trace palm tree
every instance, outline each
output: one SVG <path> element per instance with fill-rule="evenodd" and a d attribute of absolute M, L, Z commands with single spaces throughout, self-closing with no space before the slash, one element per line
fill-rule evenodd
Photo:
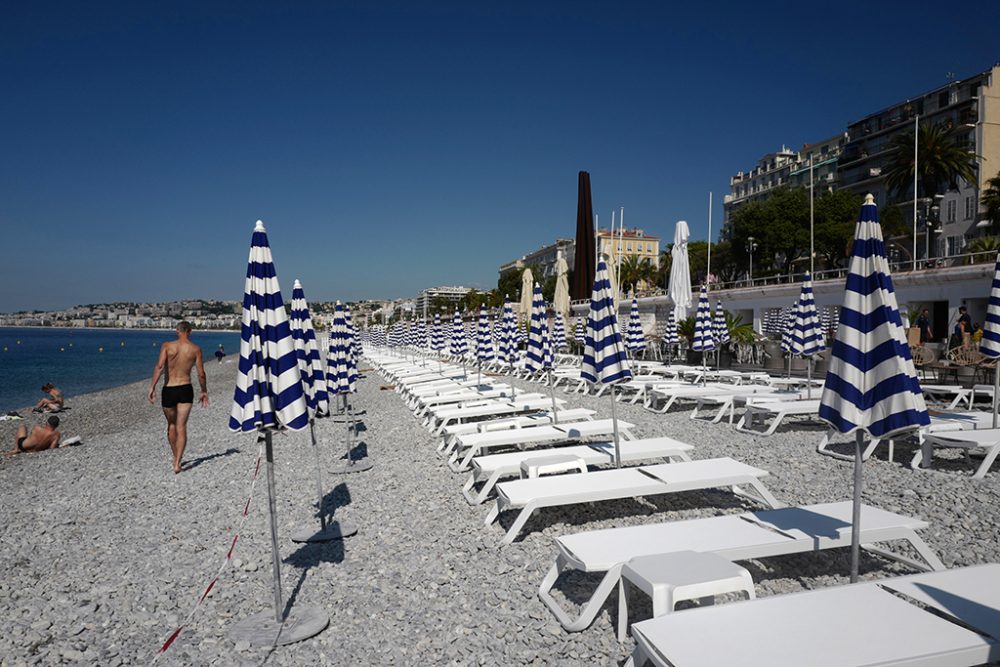
<path fill-rule="evenodd" d="M 619 280 L 622 287 L 629 287 L 634 290 L 638 284 L 643 282 L 648 283 L 656 279 L 656 271 L 652 264 L 648 258 L 641 258 L 635 255 L 630 255 L 623 258 L 620 270 Z"/>
<path fill-rule="evenodd" d="M 986 186 L 981 193 L 980 202 L 984 210 L 984 219 L 990 221 L 991 225 L 995 228 L 1000 224 L 1000 172 L 997 175 L 991 178 L 986 182 Z"/>
<path fill-rule="evenodd" d="M 948 189 L 956 189 L 959 178 L 969 183 L 976 183 L 976 156 L 967 149 L 965 142 L 959 140 L 959 132 L 968 132 L 967 128 L 949 127 L 943 124 L 920 123 L 918 130 L 918 192 L 914 196 L 931 197 Z M 886 185 L 899 196 L 904 196 L 914 179 L 914 132 L 897 134 L 890 142 L 886 178 Z"/>

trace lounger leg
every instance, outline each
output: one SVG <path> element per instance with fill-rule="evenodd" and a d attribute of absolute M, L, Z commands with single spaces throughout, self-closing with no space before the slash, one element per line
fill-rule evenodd
<path fill-rule="evenodd" d="M 769 490 L 756 477 L 751 477 L 744 482 L 739 486 L 735 485 L 732 487 L 733 493 L 739 496 L 745 497 L 768 506 L 775 509 L 782 508 L 787 505 L 777 500 Z M 742 484 L 748 486 L 752 491 L 741 489 Z"/>
<path fill-rule="evenodd" d="M 627 634 L 628 622 L 628 603 L 629 589 L 628 582 L 624 579 L 619 579 L 618 608 L 617 637 L 619 643 L 625 640 Z"/>
<path fill-rule="evenodd" d="M 552 596 L 550 592 L 564 567 L 558 560 L 548 571 L 539 588 L 539 597 L 550 610 L 565 630 L 569 632 L 579 632 L 590 626 L 600 611 L 604 603 L 620 581 L 621 564 L 615 565 L 604 576 L 591 597 L 580 611 L 580 615 L 574 619 L 566 612 Z"/>
<path fill-rule="evenodd" d="M 450 459 L 449 464 L 450 469 L 454 472 L 461 472 L 469 469 L 472 460 L 479 450 L 475 447 L 471 447 L 461 463 L 455 464 Z M 457 455 L 455 460 L 457 461 Z"/>
<path fill-rule="evenodd" d="M 773 435 L 777 428 L 786 416 L 785 412 L 782 411 L 777 414 L 772 421 L 770 426 L 762 435 L 768 436 Z"/>
<path fill-rule="evenodd" d="M 535 502 L 530 502 L 522 508 L 515 520 L 501 542 L 502 547 L 508 545 L 515 540 L 521 529 L 530 517 L 535 508 Z"/>
<path fill-rule="evenodd" d="M 1000 452 L 1000 447 L 996 446 L 992 446 L 986 450 L 986 456 L 973 476 L 973 478 L 978 479 L 984 478 Z"/>
<path fill-rule="evenodd" d="M 470 474 L 469 478 L 463 486 L 462 491 L 463 495 L 470 504 L 473 504 L 474 493 L 473 495 L 472 491 L 476 481 L 475 474 Z"/>
<path fill-rule="evenodd" d="M 904 533 L 897 538 L 908 542 L 920 556 L 920 561 L 897 553 L 890 550 L 870 545 L 862 545 L 865 550 L 885 558 L 899 562 L 919 570 L 930 571 L 940 571 L 946 569 L 944 564 L 923 540 L 914 532 L 910 530 L 904 530 Z"/>
<path fill-rule="evenodd" d="M 488 513 L 484 521 L 484 525 L 489 526 L 496 520 L 500 513 L 499 504 L 497 501 Z"/>

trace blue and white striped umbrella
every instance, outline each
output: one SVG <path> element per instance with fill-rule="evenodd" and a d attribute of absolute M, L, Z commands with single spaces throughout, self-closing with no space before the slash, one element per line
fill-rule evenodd
<path fill-rule="evenodd" d="M 584 323 L 584 318 L 581 316 L 577 316 L 575 323 L 574 338 L 578 344 L 584 345 L 586 341 L 586 327 Z"/>
<path fill-rule="evenodd" d="M 477 328 L 476 351 L 476 358 L 480 363 L 490 361 L 495 358 L 490 326 L 487 311 L 485 305 L 481 305 L 479 315 Z"/>
<path fill-rule="evenodd" d="M 592 384 L 615 384 L 631 380 L 632 376 L 618 323 L 617 314 L 606 262 L 602 257 L 598 263 L 593 285 L 584 352 L 580 372 L 581 378 Z M 615 392 L 612 386 L 611 395 L 612 416 L 616 467 L 621 467 L 620 447 L 617 420 L 615 412 Z"/>
<path fill-rule="evenodd" d="M 680 341 L 676 321 L 672 310 L 667 313 L 667 319 L 663 335 L 664 337 L 664 341 L 669 345 L 677 345 Z"/>
<path fill-rule="evenodd" d="M 453 317 L 452 329 L 449 352 L 453 357 L 462 357 L 468 353 L 468 348 L 466 335 L 460 312 L 456 310 Z"/>
<path fill-rule="evenodd" d="M 851 581 L 856 581 L 858 572 L 862 470 L 862 433 L 867 432 L 871 438 L 888 438 L 929 424 L 929 417 L 901 321 L 873 196 L 868 194 L 862 207 L 856 229 L 837 334 L 833 346 L 818 416 L 841 434 L 856 432 Z"/>
<path fill-rule="evenodd" d="M 542 359 L 541 366 L 542 370 L 551 370 L 554 366 L 554 354 L 549 327 L 543 325 L 542 332 Z"/>
<path fill-rule="evenodd" d="M 637 299 L 633 297 L 631 305 L 626 337 L 626 344 L 628 351 L 634 355 L 643 351 L 646 349 L 646 341 L 640 318 Z"/>
<path fill-rule="evenodd" d="M 787 353 L 791 353 L 792 339 L 792 331 L 794 327 L 795 315 L 795 309 L 791 308 L 782 312 L 782 319 L 784 322 L 784 326 L 781 331 L 780 349 Z"/>
<path fill-rule="evenodd" d="M 428 345 L 428 337 L 426 321 L 421 319 L 417 322 L 416 341 L 417 346 L 422 350 L 426 349 Z"/>
<path fill-rule="evenodd" d="M 731 340 L 728 323 L 726 317 L 726 312 L 723 307 L 721 301 L 717 301 L 713 322 L 713 332 L 717 345 L 721 346 Z"/>
<path fill-rule="evenodd" d="M 309 416 L 293 341 L 265 229 L 261 221 L 257 221 L 252 238 L 245 284 L 242 315 L 240 357 L 229 427 L 233 432 L 246 432 L 282 427 L 299 431 L 308 425 Z"/>
<path fill-rule="evenodd" d="M 326 376 L 327 390 L 331 396 L 345 394 L 354 392 L 357 375 L 356 366 L 353 361 L 353 353 L 351 347 L 351 342 L 344 315 L 343 305 L 338 301 L 335 305 L 334 315 L 330 326 L 327 359 Z"/>
<path fill-rule="evenodd" d="M 445 348 L 445 338 L 444 331 L 439 313 L 435 313 L 433 323 L 430 334 L 430 346 L 432 351 L 440 353 Z"/>
<path fill-rule="evenodd" d="M 711 309 L 708 298 L 706 288 L 703 284 L 700 291 L 697 308 L 695 322 L 694 337 L 692 341 L 691 349 L 700 352 L 708 352 L 716 349 L 715 340 L 713 334 Z"/>
<path fill-rule="evenodd" d="M 519 348 L 517 342 L 517 319 L 513 311 L 512 304 L 509 299 L 505 297 L 505 302 L 502 315 L 502 335 L 501 344 L 503 347 L 502 358 L 505 363 L 512 365 L 516 364 L 519 356 Z"/>
<path fill-rule="evenodd" d="M 598 264 L 593 287 L 581 372 L 581 377 L 592 384 L 614 384 L 631 380 L 632 374 L 629 368 L 616 313 L 606 262 L 602 258 Z"/>
<path fill-rule="evenodd" d="M 294 344 L 296 356 L 310 418 L 326 416 L 329 412 L 329 403 L 324 376 L 323 362 L 317 346 L 316 336 L 308 306 L 301 283 L 297 279 L 293 286 L 293 293 L 289 323 Z"/>
<path fill-rule="evenodd" d="M 982 338 L 980 344 L 980 350 L 983 355 L 995 359 L 1000 357 L 1000 253 L 998 253 L 984 325 Z M 992 428 L 997 428 L 998 403 L 1000 403 L 1000 362 L 994 369 L 993 420 Z"/>
<path fill-rule="evenodd" d="M 353 324 L 350 306 L 345 303 L 344 310 L 345 323 L 351 343 L 351 348 L 353 360 L 355 368 L 363 353 L 359 333 Z"/>
<path fill-rule="evenodd" d="M 555 314 L 552 335 L 552 346 L 554 350 L 560 350 L 566 347 L 566 336 L 565 321 L 562 313 L 557 310 Z"/>
<path fill-rule="evenodd" d="M 545 306 L 540 285 L 536 282 L 533 289 L 530 316 L 530 326 L 527 349 L 525 360 L 525 369 L 530 372 L 537 372 L 543 369 L 543 351 L 542 342 L 543 335 L 542 331 L 545 327 Z"/>
<path fill-rule="evenodd" d="M 806 273 L 802 283 L 799 299 L 794 310 L 793 320 L 789 350 L 791 354 L 803 357 L 810 357 L 820 353 L 825 349 L 824 337 L 814 297 L 810 273 Z"/>

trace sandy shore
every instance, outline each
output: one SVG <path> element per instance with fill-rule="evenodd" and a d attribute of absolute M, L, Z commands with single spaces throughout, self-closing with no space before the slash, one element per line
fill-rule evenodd
<path fill-rule="evenodd" d="M 383 380 L 374 372 L 360 382 L 355 405 L 365 411 L 363 441 L 374 469 L 351 476 L 325 474 L 328 508 L 359 526 L 358 536 L 324 546 L 296 546 L 287 539 L 290 530 L 310 523 L 315 492 L 308 432 L 276 438 L 277 492 L 285 593 L 297 603 L 322 606 L 331 616 L 331 627 L 312 640 L 270 652 L 233 644 L 226 635 L 236 620 L 271 606 L 270 545 L 266 530 L 265 486 L 259 484 L 251 515 L 235 551 L 237 560 L 159 665 L 315 665 L 338 664 L 421 665 L 613 665 L 625 660 L 633 644 L 614 640 L 615 608 L 609 602 L 593 625 L 582 633 L 566 634 L 536 596 L 537 587 L 554 557 L 552 537 L 582 530 L 736 512 L 756 507 L 723 492 L 690 493 L 538 512 L 512 546 L 500 548 L 501 529 L 481 524 L 489 505 L 470 507 L 459 493 L 466 476 L 451 474 L 434 451 L 435 443 L 393 392 L 380 390 Z M 0 530 L 5 566 L 0 585 L 0 610 L 9 630 L 0 634 L 0 666 L 65 664 L 116 665 L 147 664 L 165 638 L 185 616 L 221 563 L 241 514 L 258 448 L 253 436 L 229 434 L 227 426 L 235 364 L 209 365 L 212 406 L 192 412 L 186 473 L 172 475 L 161 413 L 144 399 L 145 382 L 73 399 L 62 430 L 84 438 L 84 445 L 0 461 Z M 912 448 L 899 445 L 894 463 L 883 452 L 865 465 L 865 502 L 932 522 L 922 536 L 949 566 L 1000 560 L 997 507 L 1000 502 L 1000 465 L 983 480 L 973 480 L 959 459 L 941 461 L 934 472 L 915 472 L 902 465 Z M 695 458 L 730 456 L 772 472 L 765 483 L 780 500 L 792 504 L 850 499 L 852 465 L 815 454 L 820 427 L 794 424 L 768 439 L 740 433 L 725 425 L 690 421 L 686 409 L 659 416 L 619 403 L 619 417 L 637 424 L 637 436 L 669 435 L 696 445 Z M 847 582 L 849 555 L 843 550 L 749 563 L 760 596 Z M 318 423 L 325 469 L 342 453 L 343 427 L 329 418 Z M 907 570 L 875 556 L 863 557 L 863 576 L 876 579 Z M 568 403 L 610 413 L 609 399 L 568 395 Z M 587 577 L 566 577 L 559 594 L 577 600 Z M 633 619 L 649 615 L 648 604 L 636 599 Z M 0 422 L 0 437 L 10 441 L 13 425 Z"/>

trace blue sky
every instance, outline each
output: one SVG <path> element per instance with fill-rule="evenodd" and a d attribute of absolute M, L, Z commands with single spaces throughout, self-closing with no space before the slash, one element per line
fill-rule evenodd
<path fill-rule="evenodd" d="M 577 171 L 591 172 L 595 209 L 606 226 L 611 210 L 624 205 L 626 224 L 669 238 L 677 219 L 687 219 L 696 238 L 706 238 L 708 192 L 714 192 L 716 224 L 731 173 L 753 166 L 760 154 L 832 136 L 857 117 L 946 82 L 948 71 L 962 77 L 984 70 L 999 58 L 1000 5 L 993 3 L 840 2 L 836 3 L 687 3 L 679 10 L 664 3 L 307 2 L 272 3 L 6 2 L 0 10 L 0 226 L 7 241 L 0 269 L 0 312 L 102 301 L 240 297 L 253 221 L 265 220 L 285 296 L 299 277 L 310 300 L 404 297 L 436 284 L 495 287 L 497 265 L 575 231 Z"/>

